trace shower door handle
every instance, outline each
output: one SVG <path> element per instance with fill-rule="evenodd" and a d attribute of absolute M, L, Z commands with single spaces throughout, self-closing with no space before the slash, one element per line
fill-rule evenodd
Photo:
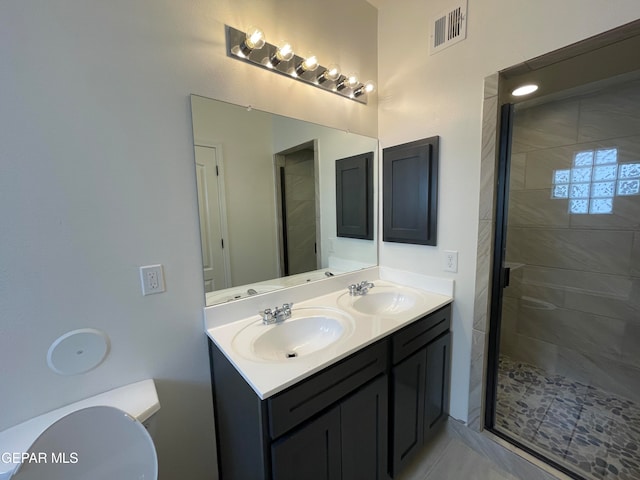
<path fill-rule="evenodd" d="M 508 267 L 504 267 L 503 270 L 503 288 L 505 288 L 509 286 L 510 282 L 510 268 Z"/>

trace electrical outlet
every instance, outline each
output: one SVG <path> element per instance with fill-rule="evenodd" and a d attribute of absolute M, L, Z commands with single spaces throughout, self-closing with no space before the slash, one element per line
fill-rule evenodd
<path fill-rule="evenodd" d="M 458 251 L 444 251 L 443 254 L 444 263 L 443 270 L 450 272 L 457 273 L 458 269 Z"/>
<path fill-rule="evenodd" d="M 159 265 L 152 265 L 140 267 L 140 272 L 142 288 L 142 293 L 144 296 L 153 294 L 165 292 L 164 278 L 162 265 L 158 264 Z"/>

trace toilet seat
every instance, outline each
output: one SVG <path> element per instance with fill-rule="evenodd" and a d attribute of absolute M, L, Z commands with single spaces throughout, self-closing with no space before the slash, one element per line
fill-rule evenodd
<path fill-rule="evenodd" d="M 72 412 L 52 424 L 37 438 L 28 451 L 29 456 L 10 479 L 15 480 L 111 480 L 116 479 L 157 480 L 157 457 L 153 442 L 149 434 L 141 423 L 123 411 L 109 406 L 92 406 Z"/>

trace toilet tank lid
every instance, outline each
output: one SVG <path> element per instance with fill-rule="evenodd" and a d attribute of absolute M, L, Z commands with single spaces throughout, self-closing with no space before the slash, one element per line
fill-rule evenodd
<path fill-rule="evenodd" d="M 35 440 L 53 423 L 72 412 L 88 407 L 97 406 L 109 406 L 117 408 L 127 413 L 141 422 L 145 421 L 160 409 L 160 405 L 153 379 L 149 379 L 127 385 L 68 405 L 33 418 L 0 432 L 0 453 L 18 453 L 27 452 Z M 8 479 L 18 465 L 14 463 L 6 463 L 0 457 L 0 480 Z"/>

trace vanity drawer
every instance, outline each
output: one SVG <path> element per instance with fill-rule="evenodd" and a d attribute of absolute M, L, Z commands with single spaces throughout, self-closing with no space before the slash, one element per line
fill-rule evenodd
<path fill-rule="evenodd" d="M 393 335 L 392 342 L 392 357 L 393 365 L 397 363 L 435 339 L 450 328 L 451 305 L 447 305 L 439 310 L 421 319 L 416 321 Z"/>
<path fill-rule="evenodd" d="M 275 439 L 294 427 L 342 398 L 358 388 L 376 376 L 386 371 L 387 355 L 387 341 L 381 341 L 353 355 L 333 366 L 326 369 L 279 394 L 267 399 L 270 430 L 270 436 Z"/>

